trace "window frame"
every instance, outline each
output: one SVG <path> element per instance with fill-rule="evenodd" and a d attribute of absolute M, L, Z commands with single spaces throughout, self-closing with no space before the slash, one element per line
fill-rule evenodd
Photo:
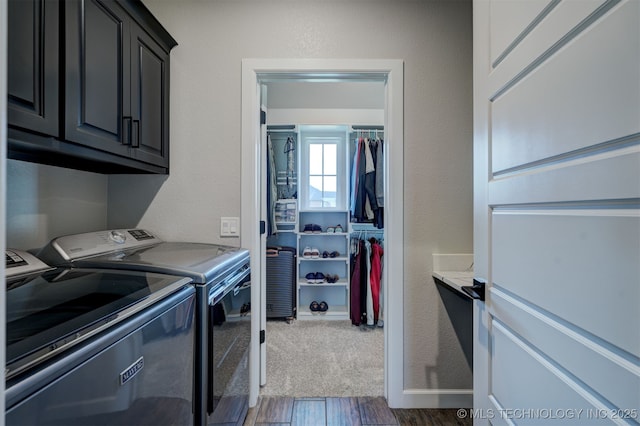
<path fill-rule="evenodd" d="M 300 126 L 299 143 L 300 148 L 298 161 L 299 167 L 299 176 L 298 196 L 301 211 L 347 211 L 348 177 L 347 156 L 348 126 L 322 125 L 309 125 L 307 126 Z M 325 140 L 327 144 L 336 144 L 336 205 L 325 207 L 312 207 L 310 204 L 309 193 L 310 181 L 310 145 L 321 143 Z M 314 176 L 334 176 L 324 174 L 320 175 L 314 174 Z"/>

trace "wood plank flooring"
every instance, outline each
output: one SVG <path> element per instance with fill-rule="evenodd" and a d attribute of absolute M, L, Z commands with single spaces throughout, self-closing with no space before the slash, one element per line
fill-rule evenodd
<path fill-rule="evenodd" d="M 460 419 L 457 415 L 457 409 L 390 409 L 383 397 L 351 397 L 329 398 L 304 398 L 261 396 L 256 407 L 249 410 L 244 426 L 388 426 L 394 425 L 399 426 L 441 426 L 458 425 L 463 426 L 472 425 L 472 421 L 468 417 Z"/>

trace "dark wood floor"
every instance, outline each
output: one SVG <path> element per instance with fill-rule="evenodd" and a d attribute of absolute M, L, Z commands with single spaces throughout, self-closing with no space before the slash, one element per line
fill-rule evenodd
<path fill-rule="evenodd" d="M 441 426 L 457 425 L 464 426 L 473 424 L 469 417 L 459 418 L 456 409 L 390 409 L 383 397 L 307 398 L 279 397 L 261 397 L 255 407 L 249 410 L 244 426 L 370 426 L 405 425 L 420 426 L 443 425 Z"/>

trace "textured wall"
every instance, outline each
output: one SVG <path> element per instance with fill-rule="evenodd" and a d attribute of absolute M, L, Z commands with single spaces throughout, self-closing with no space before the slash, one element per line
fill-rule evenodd
<path fill-rule="evenodd" d="M 6 232 L 7 247 L 26 250 L 41 247 L 55 237 L 62 235 L 105 229 L 107 222 L 107 176 L 103 175 L 7 159 Z"/>
<path fill-rule="evenodd" d="M 405 188 L 405 389 L 471 388 L 471 376 L 432 278 L 431 253 L 468 253 L 472 251 L 472 78 L 471 1 L 341 0 L 279 0 L 261 1 L 239 0 L 144 0 L 146 4 L 180 44 L 172 51 L 171 76 L 171 173 L 170 177 L 150 176 L 113 176 L 109 178 L 108 226 L 142 226 L 154 230 L 164 238 L 239 244 L 237 239 L 222 239 L 218 236 L 220 216 L 240 216 L 241 60 L 245 58 L 377 58 L 404 60 L 404 103 L 405 169 L 391 172 L 404 174 Z"/>

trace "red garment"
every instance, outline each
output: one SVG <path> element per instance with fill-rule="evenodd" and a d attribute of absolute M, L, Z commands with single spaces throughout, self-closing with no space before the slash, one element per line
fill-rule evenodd
<path fill-rule="evenodd" d="M 376 243 L 372 243 L 371 248 L 371 263 L 370 282 L 373 301 L 374 319 L 376 323 L 379 318 L 380 304 L 381 276 L 382 270 L 382 258 L 384 251 L 380 244 Z"/>

